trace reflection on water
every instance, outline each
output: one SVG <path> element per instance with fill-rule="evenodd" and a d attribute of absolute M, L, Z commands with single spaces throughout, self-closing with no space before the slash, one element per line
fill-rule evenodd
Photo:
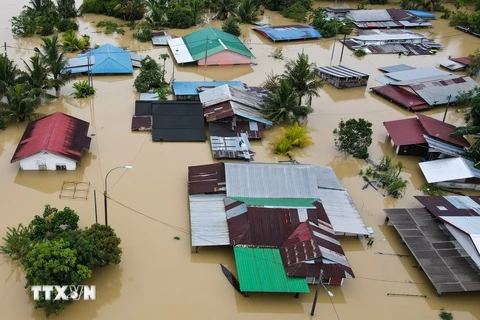
<path fill-rule="evenodd" d="M 94 77 L 95 97 L 79 100 L 70 97 L 73 92 L 70 84 L 63 88 L 59 98 L 40 108 L 39 112 L 49 113 L 61 111 L 90 122 L 90 133 L 95 133 L 89 153 L 85 154 L 78 170 L 73 172 L 22 172 L 10 160 L 26 125 L 11 126 L 0 134 L 0 192 L 3 196 L 0 202 L 0 234 L 4 234 L 7 227 L 29 222 L 48 203 L 57 207 L 71 206 L 80 214 L 82 227 L 94 223 L 94 208 L 92 191 L 87 200 L 59 199 L 59 192 L 64 181 L 89 181 L 97 191 L 97 202 L 102 203 L 101 193 L 105 173 L 114 166 L 131 165 L 135 168 L 125 174 L 113 173 L 108 184 L 114 186 L 109 193 L 111 198 L 137 211 L 135 212 L 110 200 L 109 221 L 122 240 L 123 259 L 121 264 L 96 271 L 89 283 L 97 285 L 97 301 L 81 301 L 68 306 L 58 319 L 250 319 L 304 319 L 309 315 L 314 290 L 295 299 L 293 295 L 253 294 L 246 298 L 237 293 L 224 276 L 220 268 L 220 262 L 236 273 L 232 248 L 200 248 L 199 253 L 192 253 L 190 247 L 187 190 L 187 166 L 213 163 L 208 143 L 152 143 L 149 134 L 133 134 L 130 129 L 135 100 L 139 97 L 132 86 L 135 75 Z M 328 288 L 335 294 L 331 302 L 325 292 L 320 292 L 315 318 L 324 319 L 341 319 L 436 319 L 441 307 L 454 312 L 455 319 L 480 319 L 479 294 L 468 294 L 435 296 L 433 287 L 411 257 L 400 257 L 375 254 L 381 252 L 409 254 L 393 228 L 384 226 L 383 208 L 420 206 L 412 196 L 421 194 L 417 189 L 425 182 L 416 157 L 397 156 L 387 141 L 383 122 L 415 115 L 371 93 L 368 88 L 379 85 L 374 79 L 383 74 L 376 68 L 405 62 L 415 67 L 437 66 L 439 61 L 450 56 L 466 56 L 480 46 L 480 39 L 464 34 L 448 26 L 446 20 L 434 20 L 434 28 L 414 30 L 432 37 L 447 48 L 434 56 L 398 57 L 394 55 L 368 55 L 360 60 L 346 47 L 344 51 L 342 64 L 370 74 L 368 87 L 338 90 L 327 84 L 313 102 L 314 113 L 306 121 L 315 145 L 295 152 L 294 157 L 300 162 L 331 166 L 350 194 L 366 224 L 374 229 L 376 237 L 373 247 L 367 247 L 365 241 L 354 238 L 340 239 L 357 278 L 345 281 L 344 287 Z M 282 48 L 285 59 L 294 59 L 302 50 L 319 66 L 337 65 L 340 59 L 342 44 L 337 41 L 332 61 L 333 38 L 302 42 L 274 43 L 251 30 L 252 25 L 241 25 L 243 39 L 254 54 L 257 65 L 224 67 L 176 66 L 171 58 L 166 61 L 167 79 L 186 80 L 238 80 L 251 85 L 259 85 L 271 70 L 278 74 L 282 73 L 284 61 L 273 60 L 269 55 L 277 48 Z M 373 143 L 369 150 L 372 159 L 377 160 L 386 154 L 406 165 L 403 177 L 409 181 L 405 197 L 399 200 L 385 197 L 371 187 L 361 190 L 365 183 L 358 174 L 365 162 L 339 153 L 335 150 L 332 132 L 342 118 L 361 117 L 373 122 Z M 42 311 L 32 311 L 33 305 L 23 287 L 25 279 L 19 270 L 0 260 L 0 319 L 45 319 Z M 105 35 L 95 28 L 96 22 L 108 19 L 124 25 L 121 20 L 95 15 L 79 18 L 80 33 L 90 35 L 92 44 L 112 43 L 157 58 L 170 49 L 132 40 L 132 30 L 125 26 L 125 35 Z M 41 39 L 16 39 L 11 35 L 9 19 L 28 1 L 3 0 L 0 6 L 0 26 L 3 41 L 14 48 L 8 48 L 8 54 L 23 68 L 22 58 L 27 60 Z M 265 140 L 251 143 L 257 162 L 274 162 L 288 160 L 285 156 L 274 155 L 270 144 L 280 132 L 279 127 L 267 131 Z M 290 20 L 266 10 L 264 19 L 273 25 L 292 24 Z M 451 106 L 445 121 L 457 125 L 462 124 L 463 114 Z M 426 294 L 428 299 L 418 298 L 387 297 L 388 293 Z M 441 120 L 446 108 L 440 107 L 425 113 Z M 315 6 L 342 6 L 344 2 L 325 1 L 315 2 Z M 184 30 L 168 30 L 171 34 L 182 36 L 201 27 Z M 212 21 L 210 25 L 220 29 L 222 21 Z M 98 205 L 99 218 L 103 217 L 103 206 Z M 353 8 L 357 2 L 346 2 Z M 149 219 L 138 212 L 156 219 Z"/>

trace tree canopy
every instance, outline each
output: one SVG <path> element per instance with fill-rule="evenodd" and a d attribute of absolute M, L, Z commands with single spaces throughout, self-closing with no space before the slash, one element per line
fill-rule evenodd
<path fill-rule="evenodd" d="M 335 145 L 337 150 L 351 154 L 355 157 L 364 159 L 368 157 L 368 148 L 372 142 L 372 123 L 364 119 L 360 118 L 358 119 L 350 119 L 346 121 L 342 119 L 339 124 L 338 128 L 334 129 L 333 133 L 335 137 Z"/>

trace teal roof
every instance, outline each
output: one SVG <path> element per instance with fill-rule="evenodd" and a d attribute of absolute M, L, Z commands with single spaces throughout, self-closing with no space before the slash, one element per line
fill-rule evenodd
<path fill-rule="evenodd" d="M 245 203 L 246 205 L 257 206 L 267 206 L 288 208 L 290 207 L 299 208 L 297 207 L 315 208 L 313 203 L 321 200 L 310 198 L 306 199 L 294 198 L 261 198 L 239 197 L 229 197 L 229 198 Z"/>
<path fill-rule="evenodd" d="M 205 53 L 207 52 L 207 57 L 225 50 L 229 50 L 240 54 L 254 58 L 255 57 L 250 51 L 236 36 L 211 27 L 208 27 L 194 32 L 182 38 L 194 61 L 196 61 L 205 58 Z M 209 41 L 207 50 L 206 49 L 206 41 L 207 37 Z"/>
<path fill-rule="evenodd" d="M 241 292 L 277 292 L 300 293 L 309 293 L 309 288 L 305 278 L 297 277 L 289 277 L 286 272 L 282 261 L 279 249 L 263 248 L 255 248 L 234 246 L 234 252 Z"/>

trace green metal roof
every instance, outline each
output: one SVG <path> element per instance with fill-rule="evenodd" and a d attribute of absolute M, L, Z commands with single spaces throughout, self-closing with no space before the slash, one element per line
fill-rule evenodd
<path fill-rule="evenodd" d="M 224 50 L 228 50 L 254 58 L 255 57 L 250 51 L 236 36 L 211 27 L 208 27 L 194 32 L 182 38 L 192 57 L 196 61 L 205 58 L 206 51 L 208 57 Z M 206 50 L 206 42 L 207 36 L 209 40 L 208 49 Z"/>
<path fill-rule="evenodd" d="M 241 292 L 280 292 L 303 293 L 309 293 L 309 288 L 305 278 L 297 277 L 291 277 L 287 276 L 281 257 L 279 249 L 242 247 L 234 246 L 234 252 Z"/>
<path fill-rule="evenodd" d="M 307 208 L 315 208 L 313 203 L 320 200 L 311 198 L 310 199 L 288 198 L 261 198 L 239 197 L 229 197 L 229 198 L 245 203 L 246 205 L 259 206 L 263 206 L 280 207 L 287 208 L 292 207 L 296 208 L 300 207 Z"/>

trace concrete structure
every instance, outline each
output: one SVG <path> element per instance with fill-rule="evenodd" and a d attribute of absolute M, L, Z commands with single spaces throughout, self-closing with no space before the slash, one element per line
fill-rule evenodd
<path fill-rule="evenodd" d="M 11 163 L 19 161 L 21 170 L 75 170 L 78 162 L 80 162 L 84 148 L 89 150 L 91 138 L 87 136 L 89 123 L 57 111 L 56 113 L 50 115 L 34 121 L 28 124 L 22 137 L 12 158 Z"/>

